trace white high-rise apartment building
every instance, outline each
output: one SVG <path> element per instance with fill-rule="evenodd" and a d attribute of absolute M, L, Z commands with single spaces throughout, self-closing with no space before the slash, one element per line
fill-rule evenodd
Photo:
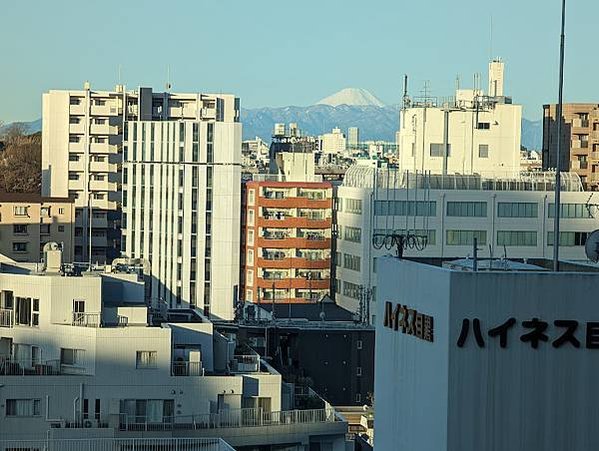
<path fill-rule="evenodd" d="M 479 259 L 492 259 L 499 265 L 502 258 L 550 258 L 553 252 L 554 174 L 541 172 L 515 178 L 488 178 L 472 175 L 426 175 L 402 172 L 396 169 L 378 168 L 374 165 L 356 164 L 348 170 L 342 184 L 338 189 L 337 209 L 336 276 L 336 301 L 349 310 L 358 312 L 373 323 L 376 307 L 372 302 L 378 302 L 376 291 L 376 257 L 396 253 L 387 236 L 393 233 L 412 236 L 403 255 L 412 258 L 459 258 L 472 257 L 474 253 L 473 245 L 476 237 Z M 584 246 L 589 233 L 599 228 L 599 194 L 583 191 L 579 176 L 573 173 L 563 173 L 562 178 L 560 256 L 566 260 L 586 260 Z"/>
<path fill-rule="evenodd" d="M 239 108 L 235 97 L 196 93 L 188 94 L 177 94 L 166 92 L 153 92 L 150 87 L 127 91 L 123 85 L 117 85 L 114 91 L 96 91 L 86 82 L 82 90 L 52 90 L 43 94 L 42 163 L 42 195 L 56 197 L 74 197 L 76 209 L 75 242 L 75 261 L 82 262 L 111 261 L 120 251 L 120 226 L 122 191 L 122 156 L 123 132 L 127 121 L 202 120 L 238 120 Z M 235 118 L 225 116 L 238 114 Z"/>
<path fill-rule="evenodd" d="M 126 256 L 146 259 L 150 262 L 152 275 L 151 296 L 155 301 L 163 301 L 172 308 L 196 306 L 213 317 L 228 320 L 233 320 L 235 304 L 238 299 L 240 235 L 241 165 L 241 125 L 238 121 L 237 99 L 232 96 L 222 96 L 225 107 L 219 117 L 207 119 L 170 121 L 132 121 L 128 123 L 123 178 L 123 249 Z"/>
<path fill-rule="evenodd" d="M 396 136 L 399 146 L 399 166 L 402 171 L 453 174 L 480 174 L 484 176 L 515 177 L 520 171 L 520 154 L 522 106 L 512 104 L 512 98 L 504 96 L 504 63 L 499 60 L 493 60 L 489 65 L 489 92 L 485 93 L 477 86 L 472 89 L 456 89 L 455 97 L 447 99 L 438 99 L 431 97 L 405 98 L 403 107 L 400 113 L 400 129 Z"/>

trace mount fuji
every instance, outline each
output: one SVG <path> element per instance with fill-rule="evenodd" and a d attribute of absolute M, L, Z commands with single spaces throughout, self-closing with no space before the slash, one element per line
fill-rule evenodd
<path fill-rule="evenodd" d="M 317 104 L 326 105 L 336 107 L 341 105 L 358 106 L 368 106 L 385 107 L 385 104 L 379 99 L 367 90 L 359 88 L 345 88 L 332 95 L 324 98 L 317 102 Z"/>

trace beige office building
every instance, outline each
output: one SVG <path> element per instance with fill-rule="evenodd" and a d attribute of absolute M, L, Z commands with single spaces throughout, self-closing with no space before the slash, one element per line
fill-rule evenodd
<path fill-rule="evenodd" d="M 20 262 L 41 262 L 43 246 L 49 242 L 56 242 L 62 245 L 64 262 L 69 262 L 73 261 L 74 243 L 74 237 L 75 207 L 72 199 L 66 198 L 57 198 L 43 197 L 37 194 L 21 193 L 0 193 L 0 254 Z"/>
<path fill-rule="evenodd" d="M 227 118 L 225 114 L 238 114 L 238 99 L 230 95 L 154 93 L 151 88 L 140 88 L 128 92 L 123 85 L 117 85 L 113 91 L 94 91 L 87 82 L 82 90 L 51 90 L 43 95 L 42 162 L 42 194 L 46 196 L 74 198 L 76 209 L 75 260 L 81 262 L 107 262 L 119 255 L 121 234 L 120 230 L 122 191 L 121 183 L 124 124 L 128 121 L 202 120 L 210 119 L 233 122 L 239 118 Z"/>
<path fill-rule="evenodd" d="M 571 171 L 577 173 L 580 177 L 585 189 L 595 191 L 599 190 L 599 105 L 587 103 L 569 103 L 563 105 L 562 115 L 563 119 L 562 126 L 562 144 L 560 152 L 561 171 Z M 557 105 L 543 105 L 543 168 L 547 170 L 556 168 L 557 142 Z"/>

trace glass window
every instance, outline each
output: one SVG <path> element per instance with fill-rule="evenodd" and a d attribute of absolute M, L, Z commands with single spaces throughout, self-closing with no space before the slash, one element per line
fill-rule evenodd
<path fill-rule="evenodd" d="M 433 157 L 443 157 L 445 153 L 445 144 L 441 143 L 431 143 L 430 146 L 430 156 Z M 447 146 L 447 156 L 451 156 L 451 146 L 449 143 Z"/>
<path fill-rule="evenodd" d="M 475 237 L 477 240 L 477 245 L 486 245 L 486 231 L 482 230 L 446 230 L 446 241 L 447 245 L 473 245 Z"/>
<path fill-rule="evenodd" d="M 136 351 L 136 369 L 153 369 L 157 367 L 157 351 Z"/>
<path fill-rule="evenodd" d="M 497 245 L 502 246 L 537 246 L 537 231 L 497 231 Z"/>
<path fill-rule="evenodd" d="M 567 231 L 563 232 L 560 232 L 560 247 L 584 246 L 588 237 L 589 233 L 587 232 L 574 232 Z M 547 246 L 554 246 L 554 232 L 548 232 L 547 239 Z"/>
<path fill-rule="evenodd" d="M 347 281 L 343 281 L 343 295 L 354 299 L 359 299 L 360 293 L 360 286 L 356 284 Z"/>
<path fill-rule="evenodd" d="M 560 218 L 579 219 L 584 219 L 593 218 L 594 209 L 596 208 L 589 205 L 583 204 L 566 203 L 562 203 L 560 210 L 561 211 Z M 551 218 L 555 217 L 555 203 L 548 204 L 548 217 Z"/>
<path fill-rule="evenodd" d="M 487 217 L 487 202 L 447 202 L 447 217 Z"/>
<path fill-rule="evenodd" d="M 6 416 L 15 417 L 25 417 L 38 416 L 42 413 L 40 409 L 41 403 L 40 399 L 6 399 Z"/>
<path fill-rule="evenodd" d="M 344 236 L 344 240 L 356 243 L 360 243 L 361 241 L 361 228 L 346 226 L 344 232 L 345 232 Z"/>
<path fill-rule="evenodd" d="M 360 256 L 356 256 L 351 254 L 344 254 L 343 266 L 344 268 L 356 271 L 360 271 L 361 265 L 361 260 Z"/>
<path fill-rule="evenodd" d="M 538 203 L 510 202 L 498 202 L 497 213 L 498 217 L 513 218 L 534 218 L 538 217 Z"/>
<path fill-rule="evenodd" d="M 362 214 L 362 200 L 360 199 L 355 199 L 347 198 L 345 201 L 345 212 L 353 214 Z"/>
<path fill-rule="evenodd" d="M 489 146 L 486 144 L 479 144 L 479 158 L 488 158 L 489 154 Z"/>

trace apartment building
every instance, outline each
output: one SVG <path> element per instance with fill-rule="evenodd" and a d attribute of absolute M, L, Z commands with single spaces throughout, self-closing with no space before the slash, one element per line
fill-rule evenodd
<path fill-rule="evenodd" d="M 19 262 L 40 262 L 43 258 L 43 249 L 45 244 L 49 242 L 57 242 L 62 246 L 64 262 L 72 262 L 74 257 L 75 223 L 75 208 L 73 199 L 65 198 L 43 197 L 37 194 L 25 193 L 0 193 L 0 254 Z"/>
<path fill-rule="evenodd" d="M 239 273 L 241 190 L 241 124 L 233 120 L 239 116 L 235 113 L 229 115 L 229 121 L 221 120 L 146 121 L 128 122 L 123 179 L 123 252 L 130 257 L 149 260 L 152 275 L 151 294 L 154 301 L 162 300 L 172 307 L 196 307 L 202 309 L 205 315 L 226 320 L 234 319 L 235 306 L 238 299 Z"/>
<path fill-rule="evenodd" d="M 480 87 L 479 79 L 473 89 L 457 89 L 454 97 L 444 98 L 437 98 L 427 95 L 411 98 L 405 93 L 403 107 L 400 113 L 400 128 L 396 136 L 399 147 L 399 166 L 402 171 L 417 172 L 430 172 L 440 174 L 475 174 L 515 177 L 520 171 L 520 155 L 522 107 L 512 103 L 511 97 L 504 96 L 504 63 L 497 59 L 489 62 L 489 90 L 485 93 Z"/>
<path fill-rule="evenodd" d="M 125 124 L 130 121 L 201 120 L 217 120 L 238 121 L 238 99 L 233 96 L 223 96 L 196 93 L 188 94 L 178 94 L 167 92 L 153 92 L 151 88 L 143 87 L 127 91 L 123 85 L 117 85 L 113 91 L 92 90 L 90 84 L 85 82 L 83 90 L 52 90 L 43 94 L 42 163 L 42 195 L 56 197 L 74 197 L 77 211 L 76 221 L 75 260 L 79 262 L 101 262 L 110 261 L 120 253 L 120 228 L 122 193 L 122 162 Z M 237 114 L 237 117 L 226 117 L 227 114 Z"/>
<path fill-rule="evenodd" d="M 407 236 L 403 255 L 416 258 L 456 258 L 473 257 L 476 237 L 478 257 L 488 259 L 517 258 L 521 259 L 551 257 L 553 252 L 554 173 L 529 173 L 516 178 L 487 178 L 476 175 L 441 175 L 403 173 L 398 169 L 357 164 L 349 169 L 337 193 L 338 199 L 336 212 L 338 236 L 334 259 L 336 266 L 335 294 L 337 303 L 374 323 L 377 298 L 376 287 L 377 257 L 395 253 L 397 248 L 388 236 L 392 234 Z M 573 173 L 562 173 L 560 256 L 565 260 L 586 260 L 584 246 L 588 234 L 599 227 L 599 194 L 583 191 L 579 176 Z"/>
<path fill-rule="evenodd" d="M 568 103 L 563 105 L 562 114 L 562 138 L 560 152 L 561 161 L 560 165 L 562 171 L 571 171 L 577 173 L 586 189 L 594 191 L 599 190 L 599 105 L 586 103 Z M 557 104 L 543 105 L 543 143 L 542 152 L 543 166 L 545 170 L 554 169 L 557 165 L 557 144 L 558 140 L 557 129 Z"/>
<path fill-rule="evenodd" d="M 244 300 L 257 303 L 304 303 L 315 302 L 329 293 L 332 213 L 332 185 L 328 182 L 294 182 L 261 180 L 258 175 L 255 180 L 245 183 L 243 196 L 242 275 L 242 294 Z"/>
<path fill-rule="evenodd" d="M 163 446 L 173 439 L 199 440 L 193 446 L 168 449 L 203 449 L 200 438 L 217 436 L 237 449 L 287 445 L 291 450 L 304 450 L 307 443 L 327 449 L 344 449 L 347 426 L 330 405 L 317 396 L 302 400 L 284 392 L 281 376 L 251 349 L 215 331 L 211 322 L 197 310 L 148 309 L 144 297 L 144 282 L 133 268 L 119 264 L 101 271 L 87 272 L 80 276 L 61 273 L 60 250 L 48 250 L 45 271 L 38 272 L 35 265 L 0 264 L 0 449 L 37 449 L 30 440 L 55 443 L 58 449 L 68 449 L 68 439 L 80 439 L 131 440 L 130 445 L 150 446 L 141 440 L 150 437 Z M 97 444 L 84 449 L 106 449 Z M 64 440 L 65 448 L 58 446 Z"/>

